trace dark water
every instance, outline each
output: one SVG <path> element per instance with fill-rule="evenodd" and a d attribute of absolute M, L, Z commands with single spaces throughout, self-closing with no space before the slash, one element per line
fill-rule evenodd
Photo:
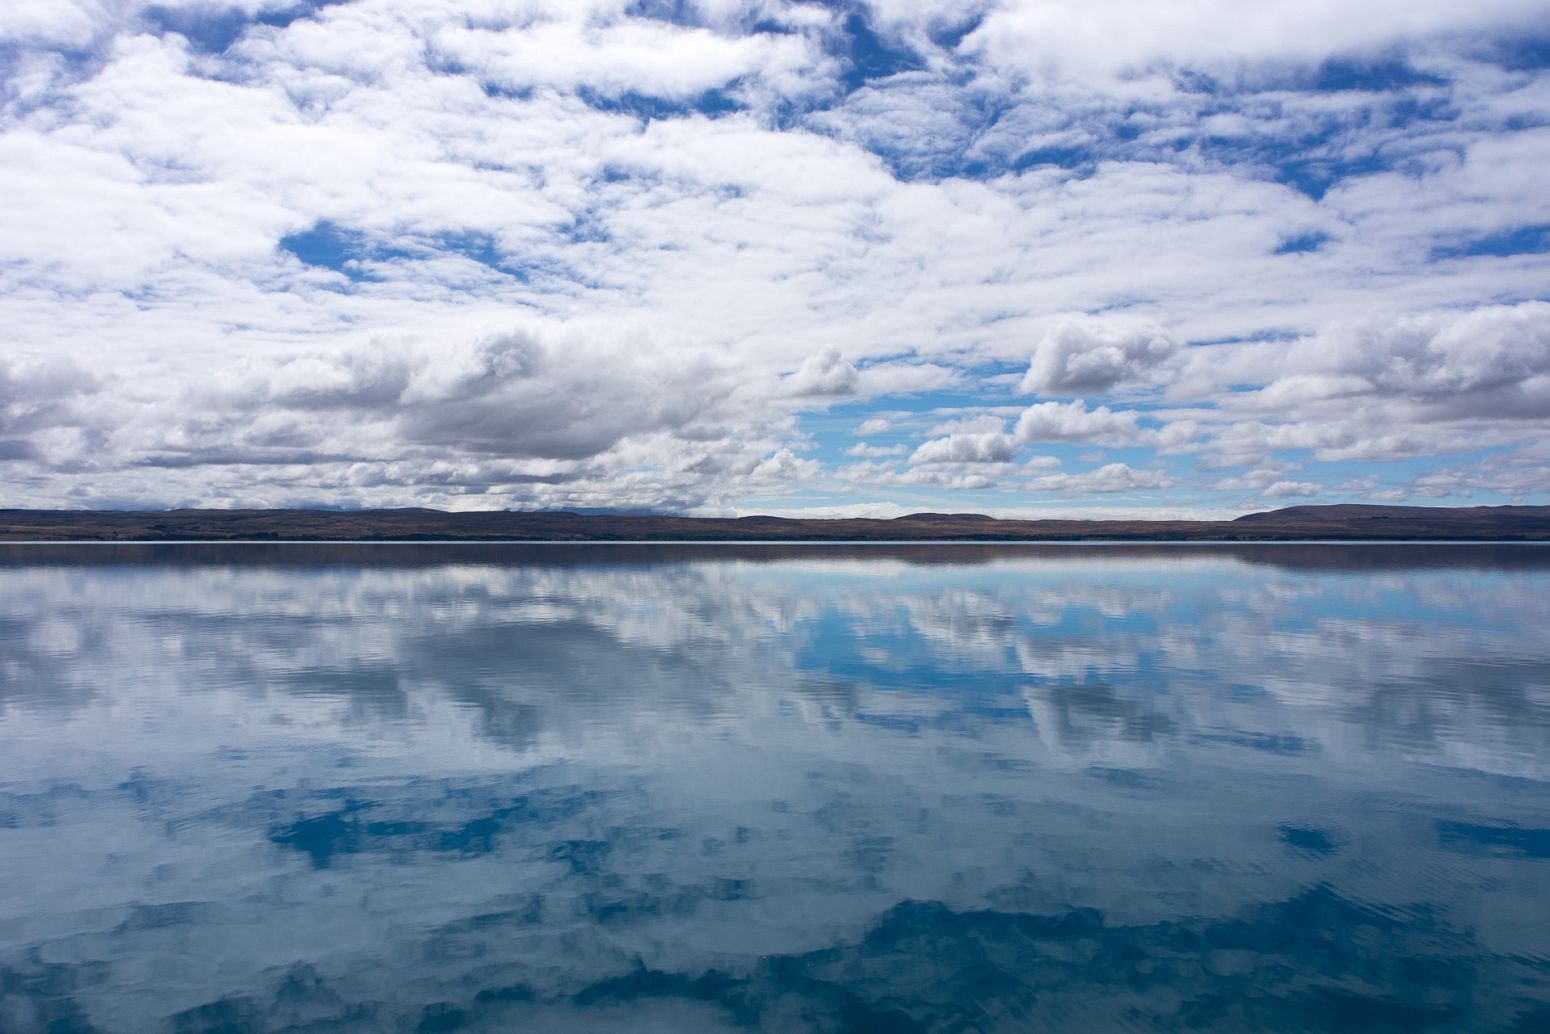
<path fill-rule="evenodd" d="M 1531 546 L 991 547 L 421 546 L 17 547 L 0 548 L 0 1031 L 1104 1031 L 1109 1030 L 1550 1031 L 1550 549 Z"/>

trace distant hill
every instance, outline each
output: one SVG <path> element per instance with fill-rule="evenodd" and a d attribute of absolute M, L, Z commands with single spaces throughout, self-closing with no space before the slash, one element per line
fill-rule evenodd
<path fill-rule="evenodd" d="M 1320 539 L 1550 540 L 1550 506 L 1467 507 L 1463 508 L 1343 505 L 1299 506 L 1246 515 L 1230 521 L 1067 520 L 1002 520 L 979 514 L 916 513 L 895 519 L 852 518 L 805 519 L 763 516 L 736 518 L 697 518 L 657 515 L 540 511 L 448 512 L 425 509 L 332 511 L 299 509 L 126 511 L 0 510 L 0 541 L 170 541 L 426 541 L 915 541 L 938 540 L 1019 541 L 1099 540 L 1272 541 Z"/>
<path fill-rule="evenodd" d="M 1530 506 L 1423 507 L 1351 504 L 1296 506 L 1238 517 L 1232 524 L 1260 527 L 1290 528 L 1300 526 L 1321 528 L 1321 534 L 1333 537 L 1394 538 L 1544 538 L 1550 521 L 1550 507 Z"/>
<path fill-rule="evenodd" d="M 1387 520 L 1404 519 L 1489 520 L 1542 519 L 1550 512 L 1550 507 L 1501 505 L 1497 506 L 1446 507 L 1406 506 L 1360 504 L 1332 504 L 1328 505 L 1301 505 L 1242 515 L 1236 521 L 1281 520 Z"/>

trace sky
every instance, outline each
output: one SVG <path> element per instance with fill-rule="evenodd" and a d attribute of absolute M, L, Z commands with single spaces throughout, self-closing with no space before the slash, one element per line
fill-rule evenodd
<path fill-rule="evenodd" d="M 1300 503 L 1550 504 L 1550 1 L 1308 0 L 1284 2 L 1097 0 L 164 0 L 11 0 L 0 6 L 0 507 L 286 506 L 626 510 L 698 514 L 895 515 L 928 509 L 1016 516 L 1224 516 Z"/>

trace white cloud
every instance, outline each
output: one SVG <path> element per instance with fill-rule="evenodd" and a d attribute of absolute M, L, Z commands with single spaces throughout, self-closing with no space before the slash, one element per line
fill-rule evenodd
<path fill-rule="evenodd" d="M 101 5 L 63 0 L 15 0 L 0 7 L 0 39 L 25 43 L 80 46 L 90 41 L 94 34 L 94 25 L 102 15 Z"/>
<path fill-rule="evenodd" d="M 907 445 L 900 444 L 889 446 L 878 446 L 859 443 L 844 451 L 846 455 L 861 458 L 875 458 L 904 455 L 910 451 Z"/>
<path fill-rule="evenodd" d="M 782 448 L 756 466 L 751 473 L 755 480 L 789 481 L 806 479 L 814 476 L 821 470 L 818 461 L 796 457 L 789 448 Z"/>
<path fill-rule="evenodd" d="M 1261 494 L 1266 498 L 1314 497 L 1320 494 L 1322 486 L 1314 482 L 1282 480 L 1274 483 L 1265 488 Z"/>
<path fill-rule="evenodd" d="M 1155 368 L 1172 356 L 1177 348 L 1176 343 L 1159 329 L 1144 327 L 1128 327 L 1085 321 L 1081 322 L 1063 322 L 1049 329 L 1036 347 L 1021 386 L 1023 393 L 1060 394 L 1107 391 L 1118 385 L 1142 380 Z"/>
<path fill-rule="evenodd" d="M 1382 4 L 1354 20 L 1323 0 L 1308 6 L 985 3 L 979 28 L 954 49 L 931 41 L 971 12 L 959 4 L 874 3 L 872 25 L 892 46 L 917 48 L 918 68 L 844 92 L 843 18 L 817 6 L 717 1 L 681 6 L 684 24 L 635 16 L 624 0 L 353 0 L 308 11 L 248 0 L 220 11 L 286 10 L 288 25 L 253 24 L 220 54 L 199 37 L 211 5 L 24 1 L 0 7 L 8 58 L 0 77 L 0 345 L 11 390 L 0 405 L 7 479 L 17 502 L 52 506 L 103 500 L 718 507 L 793 477 L 837 490 L 1008 488 L 1016 442 L 1080 442 L 1148 448 L 1169 458 L 1168 474 L 1057 475 L 1037 491 L 1106 491 L 1109 483 L 1244 492 L 1329 481 L 1320 463 L 1381 466 L 1408 457 L 1436 478 L 1414 491 L 1536 494 L 1534 449 L 1550 416 L 1549 260 L 1531 230 L 1550 223 L 1550 201 L 1535 177 L 1549 159 L 1550 73 L 1491 64 L 1492 27 L 1537 24 L 1544 4 Z M 809 459 L 847 429 L 929 436 L 915 463 L 858 472 Z M 1413 66 L 1423 78 L 1388 89 L 1315 90 L 1299 85 L 1327 55 Z M 1505 459 L 1470 482 L 1448 456 L 1484 450 Z M 1217 77 L 1210 93 L 1194 92 L 1178 70 L 1199 65 Z M 1331 173 L 1324 194 L 1295 181 L 1289 166 Z M 1005 435 L 1016 387 L 1037 398 Z M 52 360 L 92 376 L 37 380 Z M 693 109 L 706 89 L 738 110 Z M 761 19 L 794 27 L 791 33 L 749 32 Z"/>
<path fill-rule="evenodd" d="M 691 511 L 692 516 L 717 517 L 770 516 L 804 519 L 843 519 L 852 518 L 875 519 L 891 519 L 905 515 L 913 511 L 896 503 L 883 501 L 874 503 L 857 503 L 828 506 L 763 506 L 720 508 L 710 509 L 702 508 Z"/>
<path fill-rule="evenodd" d="M 1015 433 L 1017 441 L 1030 442 L 1082 441 L 1115 444 L 1135 439 L 1139 433 L 1137 423 L 1139 414 L 1130 410 L 1114 411 L 1103 405 L 1089 410 L 1084 400 L 1077 399 L 1070 402 L 1049 402 L 1037 403 L 1023 411 L 1016 424 Z"/>
<path fill-rule="evenodd" d="M 442 54 L 480 76 L 507 88 L 555 87 L 568 90 L 583 87 L 614 96 L 630 91 L 674 99 L 688 99 L 746 76 L 762 76 L 788 88 L 800 85 L 803 71 L 823 64 L 826 58 L 801 35 L 764 33 L 737 38 L 702 29 L 633 20 L 604 25 L 569 18 L 495 30 L 450 26 L 435 33 L 432 45 Z"/>
<path fill-rule="evenodd" d="M 1449 33 L 1541 25 L 1546 6 L 1535 0 L 1492 0 L 1463 6 L 1443 0 L 1366 0 L 1358 17 L 1340 0 L 1310 0 L 1300 3 L 1239 3 L 1232 0 L 1201 0 L 1183 5 L 1160 5 L 1141 0 L 1006 0 L 995 7 L 962 46 L 982 52 L 998 66 L 1026 73 L 1113 74 L 1159 66 L 1205 66 L 1233 71 L 1255 62 L 1307 62 L 1351 51 L 1367 51 Z"/>
<path fill-rule="evenodd" d="M 982 464 L 995 463 L 1008 463 L 1012 461 L 1015 442 L 1011 436 L 1003 433 L 985 432 L 954 434 L 928 441 L 919 446 L 911 457 L 911 463 L 921 465 L 960 463 Z"/>
<path fill-rule="evenodd" d="M 1033 478 L 1028 485 L 1030 490 L 1038 492 L 1058 492 L 1069 495 L 1101 494 L 1167 488 L 1174 484 L 1174 479 L 1164 473 L 1136 469 L 1117 461 L 1086 472 L 1050 474 Z"/>
<path fill-rule="evenodd" d="M 842 359 L 838 352 L 831 350 L 820 355 L 808 356 L 796 372 L 783 379 L 782 386 L 786 394 L 799 397 L 816 396 L 836 396 L 852 394 L 857 390 L 860 377 L 854 366 Z"/>
<path fill-rule="evenodd" d="M 1437 314 L 1335 331 L 1320 337 L 1304 361 L 1346 372 L 1344 382 L 1357 390 L 1369 385 L 1372 393 L 1424 400 L 1453 415 L 1550 417 L 1550 303 L 1532 302 L 1514 306 L 1493 306 L 1462 314 Z"/>
<path fill-rule="evenodd" d="M 991 413 L 972 413 L 972 415 L 957 417 L 936 423 L 925 432 L 926 436 L 935 437 L 965 433 L 984 433 L 988 432 L 1003 433 L 1006 429 L 1006 420 L 1001 416 Z"/>

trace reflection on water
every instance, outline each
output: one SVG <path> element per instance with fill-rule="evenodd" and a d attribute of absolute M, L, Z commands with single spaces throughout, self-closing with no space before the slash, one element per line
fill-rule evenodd
<path fill-rule="evenodd" d="M 919 1030 L 1550 1030 L 1550 548 L 1530 546 L 692 546 L 408 546 L 0 547 L 0 1031 Z"/>

